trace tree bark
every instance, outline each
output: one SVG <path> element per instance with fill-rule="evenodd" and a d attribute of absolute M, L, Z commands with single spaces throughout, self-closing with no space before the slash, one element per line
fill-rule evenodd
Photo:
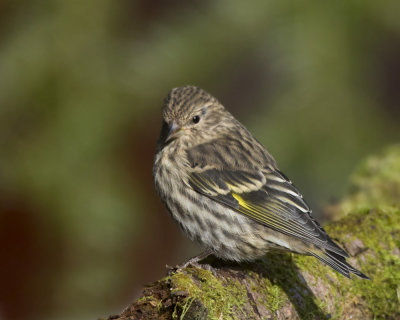
<path fill-rule="evenodd" d="M 354 266 L 369 276 L 372 280 L 365 280 L 354 277 L 350 280 L 332 270 L 314 258 L 286 253 L 269 253 L 262 260 L 251 263 L 234 264 L 214 259 L 205 260 L 212 266 L 212 271 L 191 266 L 178 271 L 171 269 L 168 276 L 145 287 L 140 298 L 127 307 L 120 315 L 110 316 L 108 320 L 149 319 L 364 319 L 400 319 L 400 146 L 395 146 L 388 149 L 381 155 L 368 158 L 356 171 L 351 178 L 351 192 L 341 203 L 327 210 L 332 216 L 341 218 L 325 227 L 327 231 L 352 257 L 348 261 Z"/>

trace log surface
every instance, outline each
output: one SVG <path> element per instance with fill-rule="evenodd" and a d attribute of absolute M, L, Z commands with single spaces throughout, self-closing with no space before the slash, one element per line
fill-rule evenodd
<path fill-rule="evenodd" d="M 338 319 L 400 319 L 400 146 L 393 146 L 380 155 L 371 157 L 364 161 L 351 177 L 351 191 L 338 205 L 329 207 L 328 211 L 332 217 L 340 218 L 326 226 L 327 233 L 351 254 L 349 262 L 370 277 L 370 281 L 354 277 L 350 280 L 337 273 L 314 258 L 287 253 L 268 253 L 263 260 L 252 263 L 234 264 L 211 258 L 205 261 L 213 267 L 213 272 L 201 268 L 189 267 L 179 271 L 171 270 L 166 277 L 144 287 L 141 297 L 128 306 L 120 315 L 110 316 L 109 319 L 127 320 L 132 319 Z"/>

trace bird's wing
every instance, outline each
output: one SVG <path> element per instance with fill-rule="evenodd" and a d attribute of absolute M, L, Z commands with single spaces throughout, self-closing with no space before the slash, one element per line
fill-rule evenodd
<path fill-rule="evenodd" d="M 312 218 L 310 209 L 301 195 L 288 178 L 284 175 L 273 165 L 266 164 L 262 167 L 256 168 L 253 163 L 249 163 L 248 167 L 244 166 L 236 167 L 225 167 L 211 164 L 206 165 L 194 156 L 195 152 L 188 150 L 188 158 L 191 163 L 188 184 L 194 190 L 238 212 L 267 227 L 298 239 L 306 243 L 330 250 L 344 257 L 348 257 L 347 253 L 333 242 L 322 227 Z M 214 150 L 203 145 L 203 152 L 211 159 L 218 159 L 209 153 Z M 224 159 L 225 163 L 230 160 Z"/>

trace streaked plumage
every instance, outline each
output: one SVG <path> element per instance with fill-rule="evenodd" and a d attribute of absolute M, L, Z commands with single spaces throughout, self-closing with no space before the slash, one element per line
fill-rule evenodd
<path fill-rule="evenodd" d="M 274 159 L 267 151 L 216 99 L 200 88 L 189 86 L 171 89 L 164 103 L 162 132 L 158 143 L 153 171 L 155 186 L 171 215 L 185 233 L 193 240 L 198 242 L 217 256 L 227 260 L 250 261 L 261 257 L 270 249 L 280 249 L 308 255 L 313 255 L 347 277 L 353 273 L 363 278 L 368 278 L 346 262 L 347 253 L 331 240 L 327 233 L 311 216 L 311 210 L 291 181 L 279 170 Z"/>

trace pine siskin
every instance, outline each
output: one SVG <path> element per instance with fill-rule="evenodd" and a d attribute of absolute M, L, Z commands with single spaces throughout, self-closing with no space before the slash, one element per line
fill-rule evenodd
<path fill-rule="evenodd" d="M 192 86 L 187 86 L 172 89 L 165 100 L 163 108 L 163 125 L 156 152 L 153 174 L 156 189 L 171 215 L 186 235 L 206 248 L 205 253 L 197 257 L 196 262 L 211 254 L 223 259 L 239 261 L 250 261 L 261 257 L 270 249 L 279 249 L 307 255 L 312 255 L 347 277 L 352 273 L 362 278 L 369 278 L 346 262 L 347 253 L 335 243 L 311 215 L 311 211 L 302 196 L 292 183 L 278 168 L 274 159 L 243 125 L 238 122 L 215 98 L 200 88 Z"/>

